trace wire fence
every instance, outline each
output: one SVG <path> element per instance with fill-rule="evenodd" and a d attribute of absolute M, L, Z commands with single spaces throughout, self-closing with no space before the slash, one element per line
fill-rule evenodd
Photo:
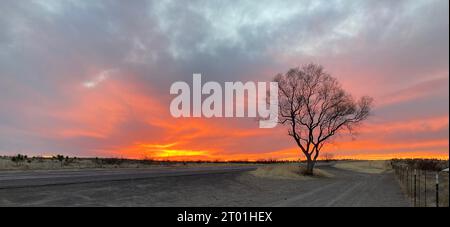
<path fill-rule="evenodd" d="M 448 172 L 432 171 L 414 168 L 406 165 L 398 164 L 392 164 L 392 167 L 403 190 L 410 200 L 411 204 L 415 207 L 449 207 L 449 176 Z"/>

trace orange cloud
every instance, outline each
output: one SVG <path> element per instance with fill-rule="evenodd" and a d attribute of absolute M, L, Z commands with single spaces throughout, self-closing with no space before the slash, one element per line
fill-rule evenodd
<path fill-rule="evenodd" d="M 440 116 L 424 118 L 408 120 L 404 121 L 397 122 L 371 123 L 365 125 L 359 129 L 360 132 L 369 133 L 369 132 L 374 133 L 382 133 L 405 132 L 429 132 L 441 130 L 448 128 L 449 122 L 449 115 Z"/>
<path fill-rule="evenodd" d="M 121 75 L 128 78 L 129 83 L 114 77 L 108 77 L 95 85 L 87 87 L 82 84 L 68 87 L 66 96 L 72 97 L 68 102 L 51 107 L 52 111 L 42 111 L 37 114 L 53 119 L 58 122 L 47 128 L 36 127 L 34 132 L 56 140 L 70 141 L 75 140 L 83 145 L 78 149 L 86 149 L 85 154 L 92 156 L 107 156 L 137 158 L 149 158 L 163 160 L 254 160 L 267 159 L 296 160 L 304 158 L 292 139 L 287 136 L 287 129 L 283 127 L 271 129 L 260 129 L 254 119 L 210 118 L 173 118 L 169 113 L 169 107 L 164 95 L 153 94 L 151 90 L 147 90 L 132 82 L 133 75 Z M 324 152 L 333 153 L 335 157 L 361 159 L 382 159 L 396 157 L 448 157 L 448 138 L 444 139 L 435 138 L 431 139 L 424 138 L 411 142 L 396 138 L 392 136 L 407 133 L 424 134 L 448 130 L 449 119 L 447 115 L 433 117 L 413 119 L 397 122 L 380 121 L 367 123 L 360 128 L 357 141 L 350 141 L 345 138 L 339 138 L 324 148 Z M 55 153 L 61 152 L 55 149 Z"/>

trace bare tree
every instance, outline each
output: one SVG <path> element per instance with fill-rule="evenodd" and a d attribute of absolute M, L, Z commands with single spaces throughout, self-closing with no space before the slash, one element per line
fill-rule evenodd
<path fill-rule="evenodd" d="M 341 86 L 337 80 L 324 71 L 323 67 L 317 64 L 310 64 L 297 68 L 291 69 L 285 74 L 278 74 L 274 80 L 279 86 L 279 123 L 289 127 L 288 133 L 294 140 L 306 158 L 307 164 L 305 175 L 312 175 L 315 164 L 322 148 L 330 138 L 344 130 L 348 130 L 352 134 L 356 126 L 357 126 L 370 115 L 373 98 L 365 96 L 356 102 Z"/>

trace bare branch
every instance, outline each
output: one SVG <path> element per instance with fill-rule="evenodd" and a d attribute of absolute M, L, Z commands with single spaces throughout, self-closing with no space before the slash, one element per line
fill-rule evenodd
<path fill-rule="evenodd" d="M 341 87 L 337 80 L 324 71 L 322 66 L 315 64 L 308 64 L 298 68 L 291 69 L 286 73 L 277 75 L 274 80 L 279 86 L 279 123 L 285 125 L 289 125 L 288 133 L 295 141 L 305 155 L 308 161 L 315 162 L 326 142 L 328 140 L 343 130 L 347 130 L 352 134 L 356 127 L 370 115 L 373 99 L 366 96 L 357 101 Z"/>

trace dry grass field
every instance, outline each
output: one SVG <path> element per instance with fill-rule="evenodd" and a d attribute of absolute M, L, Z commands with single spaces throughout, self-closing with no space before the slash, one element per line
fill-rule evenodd
<path fill-rule="evenodd" d="M 166 166 L 175 167 L 198 167 L 221 166 L 239 166 L 253 164 L 244 162 L 240 163 L 238 162 L 234 163 L 220 162 L 174 162 L 166 161 L 144 160 L 139 160 L 115 158 L 67 158 L 65 157 L 60 160 L 55 157 L 53 158 L 28 157 L 20 161 L 12 161 L 12 157 L 4 157 L 0 157 L 0 171 L 29 170 L 70 170 L 93 169 L 118 169 L 122 168 L 125 169 L 148 168 L 162 167 Z M 260 163 L 252 163 L 255 165 L 262 164 Z"/>
<path fill-rule="evenodd" d="M 263 166 L 259 167 L 255 170 L 250 172 L 253 176 L 264 178 L 280 179 L 303 180 L 309 180 L 315 178 L 328 177 L 333 177 L 333 175 L 317 167 L 314 171 L 314 176 L 306 176 L 302 174 L 304 168 L 297 165 L 299 164 L 285 164 L 283 165 L 277 165 Z"/>
<path fill-rule="evenodd" d="M 337 168 L 354 171 L 356 172 L 377 174 L 382 173 L 390 169 L 389 162 L 389 161 L 382 160 L 378 160 L 376 161 L 341 161 L 336 163 L 335 167 Z"/>

